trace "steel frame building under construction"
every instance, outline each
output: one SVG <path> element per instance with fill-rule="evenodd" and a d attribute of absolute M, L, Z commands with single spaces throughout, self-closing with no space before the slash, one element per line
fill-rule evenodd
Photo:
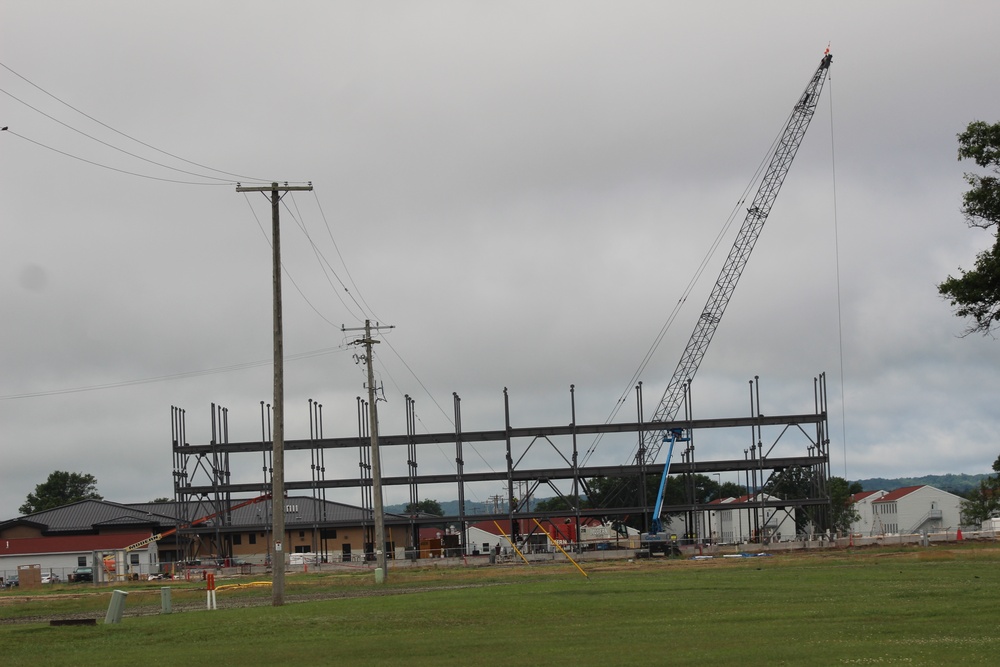
<path fill-rule="evenodd" d="M 718 429 L 741 429 L 749 433 L 750 447 L 730 458 L 698 460 L 693 446 L 670 464 L 670 475 L 704 475 L 736 473 L 752 494 L 786 471 L 798 469 L 810 478 L 809 490 L 797 497 L 778 500 L 759 496 L 725 508 L 756 513 L 806 511 L 815 530 L 825 530 L 829 497 L 827 487 L 830 468 L 826 378 L 823 374 L 814 379 L 813 412 L 805 414 L 760 415 L 757 380 L 751 381 L 751 415 L 742 417 L 678 420 L 673 422 L 637 421 L 621 423 L 577 424 L 575 418 L 575 392 L 570 388 L 573 422 L 557 426 L 512 427 L 508 391 L 504 389 L 504 429 L 485 431 L 462 431 L 461 399 L 454 394 L 454 432 L 415 433 L 414 401 L 406 397 L 407 433 L 377 436 L 383 462 L 406 458 L 407 474 L 382 477 L 382 487 L 408 487 L 410 502 L 417 503 L 422 485 L 453 485 L 460 512 L 449 516 L 386 515 L 386 525 L 408 525 L 412 549 L 419 545 L 418 530 L 421 525 L 447 523 L 465 528 L 470 521 L 505 520 L 513 527 L 534 525 L 532 519 L 556 516 L 597 517 L 609 522 L 637 516 L 649 517 L 652 503 L 583 508 L 572 499 L 587 495 L 587 480 L 602 477 L 642 487 L 648 475 L 660 474 L 641 446 L 649 432 L 682 428 L 693 434 Z M 185 409 L 171 408 L 174 498 L 197 515 L 219 514 L 212 521 L 180 530 L 214 543 L 216 554 L 229 555 L 232 547 L 226 543 L 229 509 L 250 495 L 270 494 L 271 489 L 269 405 L 261 404 L 261 440 L 250 442 L 229 442 L 228 410 L 212 404 L 212 438 L 208 444 L 188 444 Z M 310 478 L 285 480 L 285 492 L 307 493 L 323 501 L 329 489 L 358 489 L 360 506 L 370 512 L 373 507 L 370 436 L 366 421 L 367 402 L 358 398 L 358 427 L 355 436 L 323 437 L 321 406 L 310 400 L 310 437 L 284 440 L 285 451 L 310 452 Z M 620 465 L 579 465 L 578 438 L 582 436 L 633 433 L 640 444 L 631 462 Z M 468 511 L 466 500 L 467 485 L 484 482 L 501 482 L 507 490 L 505 501 L 495 504 L 493 512 Z M 426 447 L 454 446 L 455 472 L 420 474 L 418 461 Z M 359 474 L 328 477 L 325 456 L 333 450 L 356 450 Z M 258 482 L 231 482 L 231 462 L 237 457 L 247 458 L 260 456 L 262 476 Z M 573 509 L 556 512 L 531 511 L 528 500 L 546 487 L 556 496 L 565 496 Z M 468 445 L 504 454 L 506 468 L 500 471 L 468 463 L 465 452 Z M 684 514 L 706 509 L 694 496 L 694 486 L 685 484 L 686 502 L 663 507 L 663 514 Z M 551 447 L 561 464 L 532 467 L 528 455 L 534 447 Z M 780 440 L 784 450 L 793 438 L 802 443 L 798 454 L 774 456 L 773 451 Z M 340 523 L 319 516 L 318 529 L 341 527 Z M 641 386 L 636 389 L 637 416 L 642 414 Z M 763 430 L 767 428 L 777 433 L 770 442 L 763 442 Z M 690 535 L 689 540 L 704 540 L 708 536 Z"/>
<path fill-rule="evenodd" d="M 465 528 L 468 519 L 465 498 L 467 484 L 494 481 L 506 482 L 506 511 L 476 517 L 508 520 L 516 536 L 520 520 L 533 518 L 526 500 L 544 483 L 564 497 L 557 482 L 572 483 L 568 504 L 579 525 L 580 516 L 620 517 L 650 514 L 645 487 L 648 473 L 656 474 L 656 461 L 665 440 L 688 442 L 680 462 L 663 459 L 656 513 L 688 513 L 687 527 L 698 510 L 695 475 L 733 471 L 745 473 L 749 495 L 743 504 L 757 509 L 802 514 L 815 529 L 828 529 L 829 449 L 826 382 L 823 374 L 814 380 L 814 412 L 809 415 L 763 416 L 759 409 L 759 386 L 751 382 L 751 415 L 744 418 L 691 420 L 690 386 L 719 325 L 813 117 L 832 62 L 828 47 L 802 93 L 798 96 L 768 160 L 739 232 L 664 394 L 648 423 L 643 418 L 641 383 L 637 388 L 637 422 L 577 425 L 574 397 L 571 401 L 573 416 L 569 425 L 531 428 L 512 428 L 508 395 L 504 389 L 504 430 L 463 432 L 460 397 L 454 393 L 454 432 L 417 435 L 412 401 L 407 397 L 406 434 L 386 436 L 366 430 L 377 430 L 376 410 L 358 398 L 358 435 L 338 438 L 323 438 L 321 414 L 310 400 L 310 438 L 302 440 L 285 440 L 280 329 L 280 281 L 275 280 L 275 446 L 271 443 L 269 406 L 261 404 L 261 440 L 253 443 L 228 443 L 227 411 L 212 405 L 212 441 L 206 445 L 188 445 L 184 410 L 173 409 L 174 495 L 179 502 L 198 498 L 226 522 L 233 493 L 271 493 L 269 451 L 274 451 L 275 491 L 308 490 L 321 499 L 329 488 L 360 487 L 362 507 L 382 514 L 382 494 L 372 492 L 384 486 L 408 485 L 411 504 L 419 502 L 418 487 L 427 484 L 455 484 L 459 514 L 445 518 Z M 579 464 L 577 436 L 634 432 L 639 444 L 631 464 L 615 466 L 588 466 Z M 712 428 L 750 428 L 752 445 L 741 458 L 697 461 L 692 434 Z M 582 509 L 581 496 L 592 498 L 587 481 L 597 478 L 620 479 L 622 488 L 637 480 L 640 491 L 631 505 L 605 498 L 604 507 Z M 419 475 L 417 459 L 420 447 L 455 443 L 455 473 Z M 804 455 L 772 456 L 777 441 L 765 447 L 762 428 L 781 425 L 779 439 L 792 427 L 808 437 Z M 326 479 L 325 452 L 358 447 L 360 474 L 355 478 Z M 505 470 L 473 470 L 466 463 L 463 451 L 466 443 L 505 449 Z M 258 483 L 231 483 L 230 456 L 248 453 L 262 453 L 264 478 Z M 285 481 L 284 451 L 310 450 L 312 479 Z M 687 474 L 687 502 L 664 508 L 662 490 L 669 474 Z M 792 497 L 763 496 L 756 492 L 770 489 L 768 482 L 787 471 L 803 471 Z M 526 452 L 543 440 L 557 452 L 562 465 L 531 468 L 524 464 Z M 381 452 L 399 451 L 406 447 L 407 475 L 394 477 L 381 474 Z M 275 276 L 281 278 L 277 256 L 277 220 L 278 184 L 273 184 Z M 371 375 L 370 327 L 366 322 L 369 401 L 374 403 Z M 414 547 L 421 519 L 416 515 L 399 519 L 410 523 Z M 515 460 L 513 442 L 528 441 L 527 449 Z M 514 484 L 527 485 L 527 492 L 515 497 Z M 281 507 L 275 513 L 276 525 L 284 526 Z M 688 537 L 699 540 L 703 537 L 688 529 Z M 224 544 L 218 544 L 218 553 L 229 553 Z M 654 535 L 661 516 L 654 516 Z M 806 522 L 797 516 L 796 530 Z M 683 407 L 685 419 L 677 419 Z M 426 521 L 440 523 L 439 516 Z M 379 519 L 377 533 L 384 527 Z"/>

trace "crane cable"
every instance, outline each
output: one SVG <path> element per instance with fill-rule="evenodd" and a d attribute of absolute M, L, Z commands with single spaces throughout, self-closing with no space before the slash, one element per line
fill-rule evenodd
<path fill-rule="evenodd" d="M 737 218 L 738 213 L 763 176 L 791 115 L 790 113 L 778 131 L 743 191 L 683 290 L 681 296 L 676 303 L 616 402 L 604 424 L 610 423 L 617 415 L 638 379 L 651 361 L 656 351 L 677 317 L 681 309 L 696 286 Z M 580 465 L 585 465 L 595 452 L 605 434 L 601 433 L 596 435 L 593 442 L 586 452 Z M 631 452 L 633 457 L 638 447 L 638 442 Z"/>
<path fill-rule="evenodd" d="M 832 74 L 829 79 L 828 95 L 830 112 L 830 128 L 833 211 L 834 240 L 837 300 L 838 344 L 841 400 L 841 413 L 844 465 L 844 479 L 848 479 L 847 452 L 846 404 L 845 385 L 842 293 L 840 263 L 839 220 L 837 202 L 837 190 L 835 148 L 834 115 Z"/>

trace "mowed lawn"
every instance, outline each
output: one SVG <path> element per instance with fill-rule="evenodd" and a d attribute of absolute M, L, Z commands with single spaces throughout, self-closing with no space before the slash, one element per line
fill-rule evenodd
<path fill-rule="evenodd" d="M 51 627 L 46 623 L 0 624 L 0 665 L 414 665 L 786 665 L 895 664 L 918 665 L 1000 664 L 1000 548 L 967 544 L 918 549 L 847 551 L 774 556 L 770 558 L 583 563 L 586 579 L 571 564 L 392 570 L 385 585 L 375 587 L 371 573 L 289 575 L 289 596 L 304 594 L 351 596 L 267 606 L 203 610 L 125 618 L 121 624 L 90 627 Z M 0 618 L 65 613 L 74 605 L 95 605 L 91 597 L 74 602 L 39 595 L 18 605 L 0 604 Z M 128 604 L 159 606 L 158 586 L 130 596 Z M 218 593 L 220 605 L 240 596 L 270 596 L 268 590 Z M 95 601 L 106 608 L 110 593 L 102 593 Z"/>

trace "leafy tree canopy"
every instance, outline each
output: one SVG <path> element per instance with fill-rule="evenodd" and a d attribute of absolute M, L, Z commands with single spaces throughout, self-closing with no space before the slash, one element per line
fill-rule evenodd
<path fill-rule="evenodd" d="M 559 496 L 541 500 L 536 503 L 534 509 L 538 511 L 549 512 L 567 511 L 574 510 L 578 505 L 582 508 L 589 507 L 589 503 L 583 500 L 583 505 L 580 505 L 581 500 L 571 495 L 569 496 Z"/>
<path fill-rule="evenodd" d="M 959 137 L 959 159 L 972 159 L 978 166 L 992 170 L 993 175 L 966 174 L 965 179 L 972 188 L 963 197 L 962 211 L 969 226 L 993 231 L 995 238 L 992 247 L 978 254 L 973 268 L 967 271 L 959 267 L 960 277 L 950 276 L 938 286 L 939 293 L 950 301 L 957 316 L 972 319 L 966 333 L 990 334 L 1000 323 L 1000 177 L 1000 123 L 990 125 L 981 121 L 973 121 Z"/>
<path fill-rule="evenodd" d="M 654 505 L 661 477 L 657 474 L 648 474 L 643 481 L 636 477 L 613 478 L 609 477 L 597 477 L 588 479 L 589 497 L 583 500 L 582 507 L 601 508 L 640 507 L 650 508 Z M 691 475 L 683 474 L 674 474 L 668 478 L 664 494 L 664 507 L 687 504 L 693 500 L 699 504 L 705 504 L 717 498 L 729 496 L 737 497 L 745 493 L 744 487 L 730 483 L 720 486 L 713 478 L 700 474 Z M 639 530 L 647 529 L 650 517 L 645 514 L 633 514 L 622 520 L 624 524 Z M 666 525 L 670 524 L 670 517 L 665 513 L 662 519 Z M 641 486 L 645 486 L 645 496 L 643 497 Z"/>
<path fill-rule="evenodd" d="M 745 486 L 729 481 L 727 481 L 721 485 L 717 497 L 722 498 L 739 498 L 747 494 L 747 490 Z"/>
<path fill-rule="evenodd" d="M 426 499 L 415 503 L 409 503 L 406 507 L 405 512 L 409 514 L 423 513 L 436 516 L 443 516 L 444 513 L 440 504 L 437 500 Z"/>
<path fill-rule="evenodd" d="M 827 483 L 831 501 L 830 520 L 830 529 L 839 532 L 849 532 L 852 524 L 860 519 L 860 515 L 854 507 L 850 500 L 852 495 L 863 491 L 863 485 L 858 482 L 849 482 L 842 477 L 832 476 Z"/>
<path fill-rule="evenodd" d="M 996 516 L 1000 516 L 1000 456 L 991 467 L 997 473 L 982 480 L 978 488 L 968 494 L 968 499 L 961 502 L 962 512 L 962 523 L 968 525 L 980 525 L 983 521 Z"/>
<path fill-rule="evenodd" d="M 72 473 L 57 470 L 51 473 L 45 482 L 36 486 L 34 492 L 27 495 L 26 501 L 18 510 L 23 514 L 32 514 L 86 499 L 93 499 L 100 500 L 104 498 L 97 492 L 96 479 L 93 475 L 81 473 Z"/>

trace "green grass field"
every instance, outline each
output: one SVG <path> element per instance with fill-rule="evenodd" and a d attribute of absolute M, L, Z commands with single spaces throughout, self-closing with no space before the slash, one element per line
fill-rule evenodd
<path fill-rule="evenodd" d="M 159 615 L 159 584 L 132 587 L 126 609 L 149 611 L 149 615 L 125 618 L 121 624 L 90 627 L 51 627 L 45 622 L 0 623 L 0 665 L 47 665 L 425 665 L 522 664 L 535 665 L 803 665 L 878 664 L 943 665 L 1000 663 L 1000 548 L 967 544 L 906 549 L 823 552 L 762 558 L 584 563 L 586 579 L 570 564 L 391 570 L 386 585 L 375 587 L 371 573 L 289 575 L 288 597 L 311 595 L 327 599 L 292 601 L 279 609 L 267 605 Z M 25 591 L 0 595 L 0 620 L 90 611 L 107 609 L 110 591 L 63 598 L 80 590 L 63 585 L 27 599 Z M 218 593 L 219 605 L 271 597 L 267 588 Z M 204 601 L 204 594 L 193 585 L 176 585 L 173 604 Z"/>

